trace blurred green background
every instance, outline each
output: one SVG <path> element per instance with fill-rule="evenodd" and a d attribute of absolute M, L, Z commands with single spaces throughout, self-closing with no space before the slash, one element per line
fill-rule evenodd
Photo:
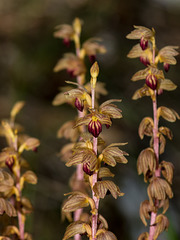
<path fill-rule="evenodd" d="M 34 206 L 34 213 L 28 219 L 26 229 L 31 232 L 34 240 L 62 239 L 67 222 L 62 223 L 60 211 L 61 204 L 64 198 L 63 194 L 69 191 L 68 180 L 75 169 L 65 167 L 56 154 L 67 141 L 56 138 L 56 133 L 59 127 L 67 120 L 71 119 L 75 116 L 76 111 L 65 105 L 57 107 L 52 106 L 52 100 L 58 92 L 58 88 L 65 85 L 64 80 L 71 80 L 65 71 L 58 73 L 53 73 L 53 67 L 66 51 L 74 51 L 73 45 L 67 50 L 60 40 L 53 38 L 54 26 L 65 23 L 71 24 L 74 18 L 78 17 L 83 20 L 82 41 L 90 37 L 99 37 L 103 39 L 103 43 L 107 48 L 107 54 L 98 57 L 100 71 L 99 80 L 105 82 L 109 93 L 108 97 L 103 97 L 100 101 L 112 98 L 122 98 L 123 102 L 118 105 L 123 111 L 123 119 L 114 121 L 114 125 L 108 130 L 104 130 L 104 135 L 108 143 L 113 142 L 130 142 L 124 149 L 130 154 L 127 166 L 119 165 L 111 171 L 116 173 L 115 181 L 126 195 L 115 201 L 110 195 L 100 202 L 100 212 L 108 219 L 109 229 L 115 233 L 118 239 L 132 240 L 137 238 L 140 233 L 147 230 L 139 219 L 139 208 L 140 202 L 147 198 L 146 189 L 142 176 L 137 176 L 136 165 L 136 160 L 139 153 L 142 149 L 148 146 L 149 139 L 140 140 L 137 131 L 139 123 L 143 117 L 152 115 L 151 99 L 146 98 L 136 101 L 130 100 L 134 92 L 143 82 L 134 83 L 129 80 L 135 72 L 143 67 L 138 60 L 127 59 L 126 55 L 136 42 L 126 39 L 125 36 L 133 29 L 133 25 L 142 25 L 156 30 L 158 48 L 168 45 L 180 45 L 180 0 L 175 0 L 75 0 L 0 0 L 0 110 L 0 119 L 7 118 L 14 103 L 19 100 L 26 100 L 26 105 L 18 117 L 18 121 L 23 125 L 29 135 L 39 138 L 41 142 L 38 153 L 27 153 L 26 156 L 29 160 L 33 170 L 37 173 L 39 180 L 37 186 L 27 186 L 25 194 L 31 198 Z M 173 185 L 174 197 L 170 202 L 170 207 L 167 214 L 170 221 L 170 227 L 168 232 L 161 235 L 158 239 L 169 240 L 175 240 L 180 239 L 180 231 L 179 227 L 180 219 L 180 165 L 179 161 L 180 155 L 180 121 L 170 124 L 162 121 L 161 123 L 171 128 L 174 134 L 173 142 L 167 141 L 166 151 L 160 159 L 170 161 L 175 165 Z M 180 88 L 173 92 L 166 92 L 158 98 L 159 104 L 174 108 L 180 114 Z M 171 67 L 167 77 L 179 86 L 180 60 L 178 55 L 178 64 Z M 1 149 L 4 143 L 1 139 Z"/>

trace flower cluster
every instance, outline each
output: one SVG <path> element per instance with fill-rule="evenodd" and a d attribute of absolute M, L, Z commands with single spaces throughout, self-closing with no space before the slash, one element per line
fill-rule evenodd
<path fill-rule="evenodd" d="M 158 51 L 155 42 L 155 30 L 140 26 L 134 26 L 135 28 L 131 33 L 127 35 L 127 38 L 132 39 L 140 39 L 140 43 L 134 46 L 127 56 L 130 58 L 134 58 L 138 57 L 142 63 L 146 66 L 146 68 L 135 73 L 131 80 L 134 81 L 145 79 L 145 83 L 143 87 L 137 90 L 133 96 L 133 99 L 141 98 L 144 96 L 151 96 L 153 107 L 153 118 L 149 117 L 144 117 L 139 126 L 139 135 L 142 140 L 145 135 L 151 137 L 150 146 L 142 151 L 139 155 L 137 161 L 137 166 L 138 174 L 144 174 L 144 182 L 149 182 L 147 192 L 149 199 L 142 202 L 140 206 L 140 217 L 143 223 L 147 226 L 147 220 L 150 220 L 150 228 L 149 233 L 147 232 L 141 234 L 138 239 L 141 240 L 156 240 L 160 234 L 162 232 L 168 228 L 169 223 L 168 218 L 164 215 L 169 207 L 169 199 L 173 197 L 173 193 L 171 187 L 173 175 L 173 163 L 160 160 L 160 155 L 164 152 L 166 143 L 165 137 L 171 140 L 172 138 L 172 133 L 170 129 L 163 126 L 159 126 L 159 121 L 161 117 L 170 122 L 173 122 L 180 118 L 178 114 L 172 109 L 162 106 L 157 108 L 157 95 L 162 94 L 163 90 L 171 91 L 176 89 L 177 86 L 170 80 L 165 78 L 163 70 L 159 69 L 159 64 L 163 63 L 163 67 L 166 73 L 168 71 L 171 64 L 176 64 L 175 56 L 178 55 L 177 46 L 166 46 Z"/>
<path fill-rule="evenodd" d="M 133 26 L 136 28 L 131 33 L 127 35 L 127 39 L 140 39 L 140 44 L 136 44 L 131 50 L 128 55 L 129 58 L 139 58 L 140 60 L 147 68 L 141 70 L 134 74 L 131 80 L 136 81 L 145 79 L 145 85 L 143 88 L 147 90 L 145 94 L 146 95 L 150 94 L 151 95 L 154 93 L 150 90 L 155 90 L 159 91 L 164 90 L 173 90 L 177 87 L 173 82 L 165 78 L 163 71 L 158 68 L 158 63 L 163 63 L 164 70 L 167 72 L 170 66 L 176 64 L 175 56 L 179 53 L 175 50 L 179 48 L 176 46 L 168 46 L 164 47 L 158 51 L 156 48 L 155 39 L 155 31 L 153 28 L 152 30 L 145 27 L 139 26 Z M 144 96 L 142 92 L 142 88 L 135 92 L 134 98 L 138 98 Z"/>
<path fill-rule="evenodd" d="M 25 225 L 26 215 L 32 212 L 32 205 L 29 199 L 21 194 L 24 187 L 24 183 L 37 184 L 37 177 L 33 171 L 29 170 L 29 165 L 27 161 L 23 158 L 22 153 L 29 150 L 36 151 L 40 143 L 38 139 L 30 137 L 22 133 L 23 127 L 15 123 L 15 118 L 18 113 L 22 108 L 24 106 L 24 102 L 21 101 L 16 103 L 11 111 L 10 118 L 9 120 L 3 120 L 0 127 L 0 131 L 1 135 L 5 137 L 7 142 L 8 146 L 1 151 L 0 156 L 0 167 L 6 169 L 6 171 L 1 169 L 0 172 L 0 182 L 1 180 L 0 191 L 1 195 L 0 202 L 0 212 L 1 214 L 5 213 L 10 216 L 17 216 L 18 220 L 18 226 L 12 225 L 7 226 L 3 234 L 3 235 L 7 237 L 0 237 L 2 239 L 9 239 L 12 235 L 17 237 L 14 239 L 31 239 L 31 235 L 25 231 Z"/>
<path fill-rule="evenodd" d="M 65 24 L 57 26 L 55 31 L 54 36 L 58 38 L 62 38 L 66 46 L 70 44 L 71 41 L 74 41 L 76 50 L 76 54 L 72 53 L 66 53 L 63 58 L 60 59 L 56 65 L 54 69 L 55 72 L 65 69 L 67 70 L 71 77 L 75 77 L 79 76 L 83 79 L 84 79 L 84 75 L 86 72 L 86 67 L 84 61 L 85 56 L 88 56 L 92 64 L 93 63 L 94 63 L 96 59 L 96 55 L 100 53 L 100 54 L 104 54 L 106 51 L 105 47 L 101 44 L 101 39 L 97 38 L 91 38 L 85 41 L 82 45 L 82 47 L 80 47 L 80 37 L 82 25 L 82 23 L 79 18 L 77 18 L 73 21 L 72 25 Z M 85 82 L 83 81 L 80 83 L 82 84 Z"/>

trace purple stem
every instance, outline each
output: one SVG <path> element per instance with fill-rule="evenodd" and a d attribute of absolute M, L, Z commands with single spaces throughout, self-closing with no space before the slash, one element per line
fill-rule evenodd
<path fill-rule="evenodd" d="M 20 202 L 19 202 L 17 211 L 18 219 L 19 230 L 20 236 L 20 240 L 24 240 L 24 230 L 25 226 L 23 216 L 20 211 Z M 19 180 L 20 180 L 20 171 L 19 171 L 15 174 L 17 174 L 17 179 L 16 188 L 18 189 L 20 197 L 21 197 L 21 192 Z"/>
<path fill-rule="evenodd" d="M 156 159 L 156 166 L 155 175 L 156 177 L 160 177 L 161 171 L 160 173 L 159 162 L 159 141 L 158 128 L 158 124 L 157 107 L 157 90 L 154 91 L 153 108 L 153 116 L 154 120 L 153 137 L 154 140 L 153 145 L 154 151 Z M 157 213 L 155 212 L 151 212 L 150 226 L 149 233 L 149 240 L 153 240 L 154 239 L 154 235 L 156 226 L 154 224 L 156 220 Z M 152 60 L 153 64 L 155 64 L 155 47 L 156 49 L 155 42 L 155 38 L 153 38 L 153 43 L 152 41 L 153 46 L 153 50 L 152 55 L 153 53 Z M 159 204 L 159 202 L 156 198 L 154 204 L 157 208 Z"/>
<path fill-rule="evenodd" d="M 82 168 L 82 164 L 78 164 L 80 165 L 77 165 L 76 170 L 76 174 L 77 180 L 82 181 L 84 176 L 83 170 Z M 81 208 L 79 209 L 77 209 L 74 213 L 74 221 L 75 221 L 79 220 L 81 215 L 83 211 L 83 209 Z M 79 58 L 80 52 L 80 47 L 78 46 L 76 46 L 76 54 Z M 74 237 L 74 240 L 81 240 L 81 236 L 80 234 L 76 234 Z M 84 116 L 84 112 L 78 111 L 78 118 L 79 118 Z M 77 83 L 82 84 L 81 77 L 79 76 L 77 76 Z"/>
<path fill-rule="evenodd" d="M 94 191 L 92 189 L 92 193 L 93 199 L 94 200 L 97 212 L 97 213 L 92 215 L 92 240 L 95 240 L 96 238 L 97 226 L 98 214 L 99 200 L 95 195 Z M 95 105 L 95 88 L 91 87 L 92 106 L 92 109 L 94 109 Z M 93 137 L 93 149 L 97 156 L 97 138 Z M 92 186 L 94 186 L 97 181 L 97 174 L 99 174 L 95 171 L 92 177 L 93 178 L 92 181 Z"/>
<path fill-rule="evenodd" d="M 159 142 L 158 129 L 158 125 L 157 108 L 157 91 L 155 90 L 154 92 L 155 96 L 155 100 L 153 100 L 153 110 L 154 122 L 153 135 L 154 141 L 153 146 L 156 159 L 156 166 L 155 175 L 156 177 L 160 177 L 159 159 Z M 156 226 L 154 224 L 156 219 L 157 213 L 155 212 L 151 212 L 150 228 L 149 231 L 149 240 L 153 240 L 154 239 L 154 235 Z M 154 203 L 157 208 L 159 204 L 159 202 L 156 198 Z"/>
<path fill-rule="evenodd" d="M 20 236 L 20 240 L 24 240 L 24 233 L 25 225 L 24 221 L 23 216 L 21 213 L 21 208 L 20 203 L 18 200 L 17 212 L 18 220 L 19 230 Z M 19 197 L 21 198 L 22 192 L 21 194 L 20 181 L 21 174 L 20 171 L 20 167 L 19 165 L 19 169 L 16 170 L 16 187 L 19 193 Z M 18 149 L 18 136 L 16 136 L 15 139 L 14 144 L 14 148 L 17 153 Z"/>

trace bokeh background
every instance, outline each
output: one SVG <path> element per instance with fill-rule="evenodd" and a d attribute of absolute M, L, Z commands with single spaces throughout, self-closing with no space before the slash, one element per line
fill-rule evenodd
<path fill-rule="evenodd" d="M 74 18 L 78 17 L 83 20 L 82 41 L 94 36 L 102 38 L 107 50 L 106 55 L 97 57 L 100 67 L 99 80 L 105 82 L 109 92 L 108 96 L 103 97 L 100 101 L 112 98 L 122 98 L 123 102 L 119 106 L 123 112 L 123 119 L 114 121 L 114 125 L 109 130 L 103 132 L 107 142 L 130 142 L 124 149 L 130 154 L 127 166 L 119 165 L 113 170 L 116 174 L 115 181 L 126 195 L 115 201 L 110 195 L 100 202 L 100 212 L 108 219 L 109 229 L 115 233 L 118 239 L 131 240 L 136 239 L 140 233 L 146 230 L 139 218 L 139 208 L 140 202 L 147 198 L 146 189 L 142 176 L 137 176 L 136 165 L 136 160 L 139 153 L 142 149 L 148 146 L 149 139 L 140 140 L 137 131 L 141 119 L 152 114 L 151 100 L 146 98 L 136 101 L 130 100 L 134 92 L 143 82 L 134 83 L 130 81 L 131 76 L 143 66 L 137 60 L 127 59 L 127 54 L 135 42 L 124 37 L 133 29 L 133 25 L 141 25 L 155 28 L 157 35 L 157 43 L 160 48 L 166 45 L 180 45 L 180 0 L 175 0 L 75 0 L 0 0 L 0 119 L 7 118 L 14 103 L 19 100 L 26 100 L 26 105 L 18 117 L 18 121 L 23 125 L 29 135 L 39 138 L 41 142 L 38 153 L 27 153 L 26 156 L 29 160 L 33 170 L 37 173 L 39 180 L 37 186 L 27 186 L 25 194 L 31 198 L 34 206 L 34 213 L 28 217 L 26 229 L 33 234 L 33 239 L 37 240 L 62 239 L 67 222 L 61 222 L 60 208 L 64 198 L 63 194 L 70 191 L 68 181 L 74 170 L 67 168 L 57 155 L 61 148 L 67 141 L 55 138 L 58 128 L 67 120 L 75 117 L 76 111 L 65 105 L 57 107 L 52 106 L 52 100 L 58 92 L 59 87 L 65 85 L 64 80 L 71 80 L 65 71 L 58 73 L 53 73 L 53 67 L 66 51 L 74 51 L 73 45 L 67 50 L 60 40 L 53 38 L 54 26 L 65 23 L 71 24 Z M 173 186 L 174 197 L 170 202 L 170 207 L 167 214 L 170 221 L 169 232 L 161 235 L 158 239 L 169 240 L 180 240 L 180 187 L 180 125 L 179 121 L 170 124 L 164 121 L 160 122 L 171 128 L 174 134 L 173 142 L 167 141 L 166 151 L 161 158 L 172 162 L 175 166 Z M 166 92 L 158 98 L 159 104 L 174 108 L 180 114 L 180 85 L 179 81 L 180 69 L 180 59 L 178 55 L 178 64 L 171 67 L 168 76 L 178 87 L 176 91 Z M 1 149 L 5 146 L 1 138 Z"/>

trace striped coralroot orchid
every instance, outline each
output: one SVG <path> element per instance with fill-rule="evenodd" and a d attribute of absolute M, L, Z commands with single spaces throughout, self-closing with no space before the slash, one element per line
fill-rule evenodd
<path fill-rule="evenodd" d="M 89 218 L 85 221 L 81 217 L 69 225 L 66 230 L 63 240 L 67 240 L 77 234 L 85 235 L 90 239 L 94 240 L 106 239 L 117 240 L 116 236 L 110 231 L 108 229 L 108 225 L 106 220 L 99 212 L 99 205 L 100 199 L 104 199 L 106 195 L 111 194 L 115 199 L 120 196 L 124 195 L 116 184 L 111 180 L 104 180 L 104 177 L 114 177 L 114 174 L 106 167 L 104 167 L 104 163 L 112 167 L 115 167 L 117 163 L 127 163 L 126 157 L 127 153 L 119 149 L 119 147 L 124 145 L 127 143 L 115 143 L 108 146 L 103 146 L 105 143 L 100 136 L 103 131 L 103 124 L 112 125 L 112 118 L 122 118 L 121 110 L 114 104 L 111 102 L 119 102 L 122 100 L 116 99 L 109 100 L 103 103 L 98 107 L 95 106 L 96 94 L 97 79 L 99 72 L 99 67 L 96 61 L 91 68 L 90 72 L 91 76 L 90 84 L 91 86 L 91 104 L 87 110 L 90 113 L 86 113 L 83 117 L 78 118 L 74 126 L 75 129 L 84 126 L 85 132 L 81 136 L 80 141 L 75 144 L 72 150 L 72 154 L 66 163 L 66 167 L 83 165 L 84 176 L 91 190 L 91 195 L 89 195 L 88 189 L 81 189 L 68 193 L 69 196 L 66 200 L 63 205 L 62 211 L 66 214 L 76 211 L 79 209 L 90 206 L 91 210 L 88 214 Z M 99 148 L 101 145 L 101 151 Z"/>
<path fill-rule="evenodd" d="M 165 90 L 170 91 L 175 90 L 177 86 L 170 80 L 165 78 L 164 73 L 160 68 L 161 62 L 166 72 L 169 70 L 169 66 L 176 64 L 175 56 L 178 56 L 177 46 L 166 46 L 159 50 L 157 50 L 155 39 L 155 30 L 140 26 L 134 26 L 135 29 L 129 34 L 127 36 L 128 39 L 140 39 L 140 44 L 135 45 L 129 53 L 128 58 L 134 58 L 138 57 L 147 68 L 140 70 L 134 74 L 131 80 L 136 81 L 145 79 L 145 84 L 133 94 L 133 99 L 135 100 L 146 96 L 150 96 L 152 100 L 153 112 L 153 118 L 149 117 L 144 117 L 139 126 L 139 135 L 142 140 L 145 135 L 151 138 L 149 147 L 141 151 L 137 160 L 137 166 L 138 174 L 144 174 L 144 181 L 149 183 L 147 188 L 147 192 L 149 199 L 142 202 L 140 206 L 140 217 L 145 226 L 147 226 L 147 220 L 150 220 L 149 232 L 144 232 L 139 236 L 138 240 L 156 240 L 163 231 L 168 229 L 169 221 L 165 214 L 169 206 L 169 199 L 173 197 L 173 193 L 171 187 L 173 175 L 173 164 L 170 162 L 162 161 L 160 155 L 164 152 L 166 143 L 165 137 L 171 140 L 172 138 L 172 133 L 170 129 L 163 126 L 159 126 L 159 121 L 161 117 L 170 122 L 173 122 L 180 118 L 177 112 L 164 106 L 157 107 L 157 96 Z"/>
<path fill-rule="evenodd" d="M 64 103 L 69 103 L 78 110 L 78 116 L 73 120 L 66 122 L 58 131 L 58 137 L 64 137 L 72 142 L 64 146 L 61 150 L 60 154 L 63 161 L 65 161 L 68 167 L 76 164 L 76 171 L 70 183 L 72 190 L 76 192 L 88 192 L 87 185 L 85 182 L 85 176 L 94 177 L 96 172 L 97 162 L 97 157 L 93 148 L 95 139 L 100 146 L 105 142 L 98 136 L 102 130 L 102 125 L 104 124 L 109 127 L 112 123 L 111 118 L 122 118 L 121 112 L 111 101 L 104 104 L 97 109 L 93 107 L 97 105 L 97 100 L 101 94 L 106 96 L 107 92 L 103 83 L 94 81 L 96 80 L 98 75 L 97 68 L 97 62 L 91 69 L 91 76 L 93 80 L 87 83 L 86 82 L 86 72 L 85 57 L 87 56 L 91 62 L 95 62 L 97 54 L 104 54 L 106 51 L 105 47 L 101 44 L 101 39 L 97 38 L 91 38 L 82 43 L 80 41 L 82 26 L 80 19 L 76 18 L 71 25 L 65 24 L 57 26 L 55 31 L 54 36 L 58 38 L 62 38 L 65 44 L 69 45 L 70 41 L 74 42 L 75 48 L 75 53 L 67 53 L 59 60 L 53 70 L 56 72 L 66 69 L 71 78 L 76 78 L 75 82 L 66 81 L 66 83 L 71 84 L 71 87 L 66 87 L 53 99 L 53 105 L 60 105 Z M 62 214 L 66 216 L 68 220 L 72 221 L 71 213 L 74 211 L 73 216 L 75 223 L 78 223 L 79 231 L 74 232 L 72 229 L 77 227 L 77 225 L 73 224 L 68 227 L 63 239 L 69 238 L 69 231 L 72 231 L 75 240 L 81 240 L 81 234 L 86 234 L 90 236 L 95 235 L 94 231 L 93 234 L 90 225 L 79 224 L 83 217 L 83 205 L 76 205 L 79 207 L 71 209 L 67 208 L 66 201 L 64 202 Z M 93 199 L 88 198 L 92 207 L 93 219 L 101 218 L 102 217 L 97 215 Z M 115 236 L 108 232 L 107 230 L 105 234 L 100 231 L 99 236 Z M 96 89 L 96 98 L 92 97 L 92 81 L 94 90 Z M 79 197 L 78 193 L 69 197 L 71 200 Z M 91 227 L 95 230 L 97 227 Z M 91 225 L 95 224 L 94 220 Z M 87 198 L 85 201 L 87 206 Z M 118 102 L 120 100 L 114 100 Z"/>
<path fill-rule="evenodd" d="M 10 119 L 3 120 L 1 126 L 0 125 L 1 136 L 5 137 L 7 143 L 7 147 L 3 149 L 0 153 L 0 167 L 5 169 L 0 171 L 0 176 L 1 186 L 0 193 L 1 191 L 0 204 L 0 213 L 2 214 L 5 212 L 8 216 L 13 217 L 17 217 L 17 226 L 14 220 L 11 225 L 5 227 L 3 234 L 5 236 L 0 236 L 0 239 L 5 239 L 9 240 L 13 238 L 14 239 L 24 240 L 25 239 L 32 239 L 31 234 L 25 232 L 26 216 L 33 211 L 33 208 L 30 200 L 25 196 L 23 191 L 25 187 L 25 183 L 36 184 L 37 182 L 37 177 L 35 173 L 28 168 L 30 168 L 28 163 L 23 157 L 23 153 L 26 151 L 32 151 L 40 145 L 40 143 L 38 139 L 30 137 L 22 132 L 23 127 L 15 122 L 16 117 L 17 115 L 23 107 L 25 103 L 24 101 L 16 102 L 11 111 L 10 115 Z"/>

